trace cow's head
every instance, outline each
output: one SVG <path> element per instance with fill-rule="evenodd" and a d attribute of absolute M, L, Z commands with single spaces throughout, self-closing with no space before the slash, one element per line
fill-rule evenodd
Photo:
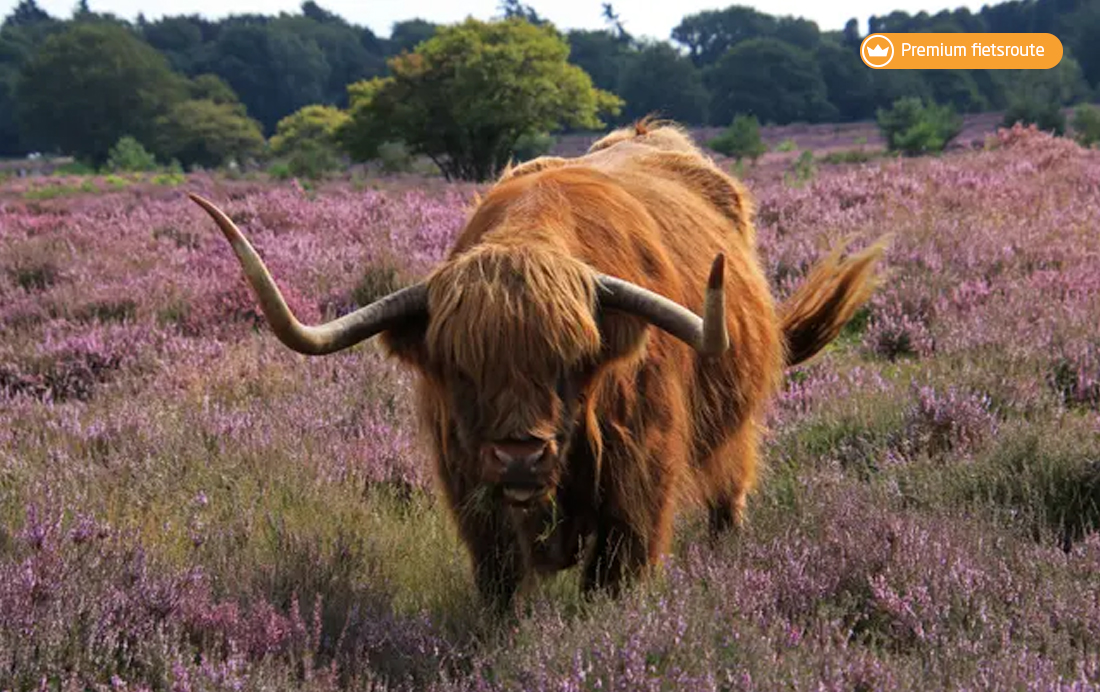
<path fill-rule="evenodd" d="M 303 354 L 324 356 L 386 332 L 388 346 L 434 381 L 448 415 L 448 443 L 459 444 L 464 458 L 477 460 L 482 481 L 502 489 L 507 502 L 521 507 L 546 496 L 556 485 L 578 419 L 586 385 L 602 364 L 636 350 L 646 322 L 664 330 L 706 355 L 721 355 L 729 346 L 725 317 L 724 256 L 715 258 L 707 288 L 703 318 L 664 297 L 629 282 L 597 272 L 564 252 L 515 244 L 479 244 L 445 262 L 421 282 L 392 293 L 345 316 L 317 326 L 302 325 L 290 311 L 259 256 L 230 219 L 212 203 L 194 194 L 190 197 L 211 215 L 231 244 L 276 336 L 288 347 Z"/>

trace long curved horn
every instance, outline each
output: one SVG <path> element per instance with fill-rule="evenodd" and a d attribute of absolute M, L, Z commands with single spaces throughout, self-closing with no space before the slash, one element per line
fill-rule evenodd
<path fill-rule="evenodd" d="M 630 282 L 603 274 L 596 275 L 597 285 L 605 292 L 600 298 L 601 304 L 626 312 L 636 314 L 688 344 L 705 356 L 720 355 L 728 349 L 730 344 L 726 321 L 724 279 L 724 254 L 719 254 L 713 262 L 706 290 L 703 318 L 665 297 Z"/>
<path fill-rule="evenodd" d="M 192 192 L 189 197 L 210 215 L 228 240 L 239 260 L 248 280 L 275 335 L 288 347 L 295 351 L 308 355 L 325 355 L 350 347 L 402 322 L 415 315 L 427 313 L 427 285 L 421 282 L 392 293 L 347 315 L 318 326 L 302 325 L 290 310 L 264 264 L 249 242 L 229 217 L 211 202 Z"/>

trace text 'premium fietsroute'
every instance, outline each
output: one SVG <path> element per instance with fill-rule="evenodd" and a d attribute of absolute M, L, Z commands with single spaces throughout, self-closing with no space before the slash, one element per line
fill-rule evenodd
<path fill-rule="evenodd" d="M 866 36 L 860 46 L 861 58 L 866 65 L 875 69 L 948 69 L 1050 69 L 1062 61 L 1063 47 L 1058 37 L 1048 33 L 882 33 Z"/>
<path fill-rule="evenodd" d="M 1025 57 L 1029 56 L 1040 57 L 1045 56 L 1045 46 L 1032 43 L 1027 45 L 1010 45 L 975 42 L 969 46 L 963 45 L 948 45 L 941 43 L 937 45 L 916 45 L 906 42 L 902 42 L 901 49 L 901 56 L 934 57 Z"/>

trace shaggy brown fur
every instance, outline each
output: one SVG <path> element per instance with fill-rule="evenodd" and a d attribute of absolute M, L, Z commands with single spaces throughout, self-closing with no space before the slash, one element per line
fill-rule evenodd
<path fill-rule="evenodd" d="M 685 501 L 707 505 L 714 535 L 742 522 L 746 496 L 756 485 L 762 418 L 787 366 L 810 358 L 832 340 L 873 288 L 872 266 L 883 250 L 880 245 L 842 263 L 836 254 L 824 260 L 787 304 L 776 306 L 756 251 L 752 203 L 744 187 L 703 156 L 683 131 L 668 124 L 644 121 L 606 136 L 577 159 L 545 157 L 508 170 L 477 205 L 448 258 L 429 278 L 429 317 L 382 336 L 388 349 L 420 372 L 419 407 L 434 452 L 438 476 L 472 557 L 478 586 L 484 595 L 507 605 L 527 573 L 561 570 L 585 558 L 585 588 L 617 587 L 658 561 L 669 545 L 674 514 Z M 712 260 L 725 254 L 729 352 L 717 358 L 702 357 L 682 342 L 634 316 L 600 308 L 594 271 L 632 281 L 700 313 Z M 547 439 L 552 481 L 550 491 L 530 507 L 508 506 L 485 477 L 485 442 L 534 438 Z"/>

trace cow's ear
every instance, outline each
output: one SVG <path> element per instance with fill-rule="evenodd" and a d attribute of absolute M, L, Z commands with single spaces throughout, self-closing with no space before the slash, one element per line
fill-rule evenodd
<path fill-rule="evenodd" d="M 386 353 L 409 365 L 423 369 L 427 368 L 427 356 L 426 335 L 428 323 L 428 316 L 419 316 L 410 319 L 399 327 L 395 327 L 385 331 L 379 337 Z"/>
<path fill-rule="evenodd" d="M 598 319 L 602 343 L 600 360 L 607 363 L 626 360 L 631 360 L 641 357 L 645 350 L 649 324 L 643 319 L 636 316 L 615 310 L 602 310 Z"/>

